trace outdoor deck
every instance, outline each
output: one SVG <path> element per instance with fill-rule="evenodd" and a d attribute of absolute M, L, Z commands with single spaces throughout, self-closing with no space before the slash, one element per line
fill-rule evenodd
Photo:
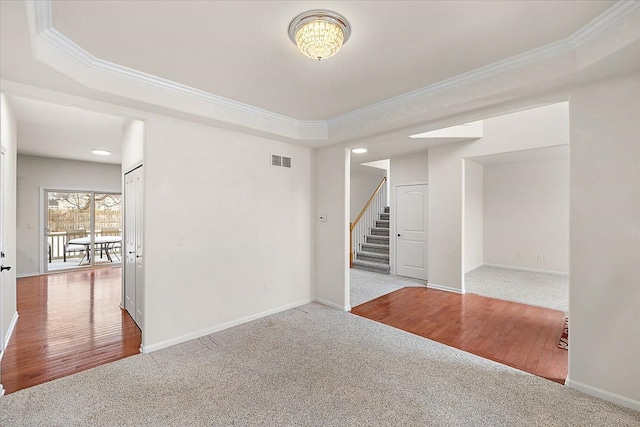
<path fill-rule="evenodd" d="M 62 258 L 58 259 L 53 259 L 51 263 L 48 264 L 48 270 L 49 272 L 61 270 L 74 269 L 84 267 L 91 265 L 86 261 L 86 257 L 81 265 L 80 263 L 82 256 L 67 257 L 66 263 Z M 114 257 L 112 263 L 104 256 L 100 259 L 99 250 L 95 260 L 95 266 L 103 266 L 110 265 L 115 267 L 121 265 L 121 261 Z M 117 256 L 120 256 L 119 252 Z"/>
<path fill-rule="evenodd" d="M 53 271 L 75 269 L 89 266 L 90 264 L 87 259 L 84 252 L 68 252 L 64 255 L 65 239 L 68 233 L 62 232 L 53 232 L 48 235 L 48 246 L 49 250 L 48 257 L 48 272 Z M 95 266 L 108 265 L 116 266 L 121 264 L 122 252 L 121 247 L 110 248 L 110 253 L 113 260 L 110 261 L 105 252 L 100 250 L 100 245 L 96 245 L 95 256 Z M 100 236 L 102 232 L 98 231 L 95 236 Z"/>

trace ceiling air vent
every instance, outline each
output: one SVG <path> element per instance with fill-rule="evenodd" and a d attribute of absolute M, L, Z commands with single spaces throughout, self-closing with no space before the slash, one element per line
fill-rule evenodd
<path fill-rule="evenodd" d="M 292 160 L 290 157 L 288 157 L 277 155 L 273 155 L 272 153 L 271 158 L 271 165 L 274 166 L 287 168 L 291 168 L 291 164 Z"/>

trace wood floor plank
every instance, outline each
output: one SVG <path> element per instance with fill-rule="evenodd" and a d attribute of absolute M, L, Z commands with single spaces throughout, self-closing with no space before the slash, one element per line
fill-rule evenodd
<path fill-rule="evenodd" d="M 408 287 L 391 293 L 353 308 L 352 313 L 419 335 L 554 381 L 564 384 L 567 374 L 568 352 L 557 347 L 564 326 L 565 314 L 559 311 L 469 294 L 462 295 L 422 287 Z"/>
<path fill-rule="evenodd" d="M 29 387 L 127 357 L 139 353 L 141 341 L 141 332 L 127 313 L 119 307 L 121 291 L 121 269 L 103 268 L 94 270 L 62 273 L 17 279 L 18 321 L 2 361 L 2 382 L 7 394 Z"/>

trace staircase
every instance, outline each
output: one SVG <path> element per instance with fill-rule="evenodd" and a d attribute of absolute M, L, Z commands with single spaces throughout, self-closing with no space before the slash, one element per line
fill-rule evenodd
<path fill-rule="evenodd" d="M 379 214 L 379 219 L 373 221 L 372 227 L 369 229 L 369 233 L 365 237 L 365 241 L 360 244 L 360 248 L 356 248 L 356 252 L 355 258 L 352 263 L 352 268 L 384 274 L 390 274 L 389 255 L 389 207 L 384 207 L 384 211 Z"/>

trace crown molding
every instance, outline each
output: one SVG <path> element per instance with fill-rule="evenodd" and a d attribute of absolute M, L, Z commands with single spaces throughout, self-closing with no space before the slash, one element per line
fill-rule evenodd
<path fill-rule="evenodd" d="M 575 47 L 568 38 L 560 41 L 511 57 L 441 81 L 388 99 L 344 114 L 328 120 L 330 126 L 340 125 L 370 114 L 398 108 L 400 106 L 416 102 L 430 97 L 436 93 L 459 88 L 466 85 L 515 69 L 571 51 Z"/>
<path fill-rule="evenodd" d="M 459 88 L 466 85 L 535 63 L 544 61 L 563 54 L 572 52 L 580 46 L 624 21 L 628 16 L 640 9 L 640 1 L 629 0 L 616 3 L 582 28 L 572 35 L 566 38 L 514 56 L 421 88 L 329 119 L 329 128 L 335 127 L 381 111 L 389 111 L 430 97 L 436 93 Z"/>
<path fill-rule="evenodd" d="M 632 0 L 619 1 L 572 35 L 564 39 L 388 99 L 326 120 L 299 120 L 226 98 L 186 85 L 136 70 L 95 57 L 55 29 L 52 22 L 52 0 L 26 0 L 27 15 L 36 24 L 30 27 L 32 39 L 50 49 L 63 53 L 85 69 L 80 71 L 74 68 L 75 76 L 69 76 L 86 85 L 93 84 L 95 89 L 106 90 L 102 85 L 126 81 L 134 90 L 122 95 L 152 103 L 162 99 L 166 107 L 179 109 L 186 105 L 191 109 L 191 113 L 291 140 L 310 142 L 310 146 L 327 145 L 342 139 L 364 136 L 373 129 L 377 131 L 389 131 L 399 126 L 400 117 L 404 120 L 409 117 L 419 120 L 424 111 L 466 101 L 473 97 L 480 98 L 481 91 L 497 93 L 501 88 L 501 80 L 507 76 L 513 87 L 577 72 L 575 55 L 578 48 L 615 27 L 640 9 L 640 2 Z M 56 56 L 56 52 L 44 54 L 34 47 L 34 57 L 68 75 L 67 69 L 74 66 L 67 61 L 63 67 L 51 64 Z M 166 100 L 161 96 L 149 95 L 149 99 L 142 99 L 150 87 L 178 97 Z M 103 79 L 85 76 L 86 70 L 90 70 Z"/>
<path fill-rule="evenodd" d="M 270 121 L 278 122 L 287 126 L 321 130 L 327 125 L 325 121 L 302 121 L 216 95 L 196 88 L 110 62 L 95 57 L 65 36 L 53 28 L 49 27 L 40 31 L 39 36 L 44 40 L 66 53 L 85 66 L 102 73 L 125 78 L 140 82 L 165 90 L 182 94 L 211 103 L 223 108 L 249 114 Z M 36 4 L 49 2 L 45 1 Z"/>
<path fill-rule="evenodd" d="M 574 46 L 578 47 L 622 22 L 629 16 L 640 9 L 640 2 L 636 0 L 623 0 L 618 2 L 569 37 Z"/>
<path fill-rule="evenodd" d="M 326 140 L 328 136 L 327 121 L 313 120 L 302 121 L 226 98 L 183 84 L 97 58 L 55 29 L 52 22 L 52 8 L 53 2 L 49 0 L 28 0 L 26 4 L 28 16 L 30 11 L 34 22 L 33 28 L 36 41 L 46 48 L 52 48 L 64 54 L 83 67 L 98 73 L 103 76 L 109 76 L 150 87 L 166 92 L 170 92 L 189 99 L 201 101 L 216 108 L 223 121 L 229 121 L 233 118 L 247 122 L 251 121 L 252 125 L 248 126 L 255 130 L 273 134 L 289 139 L 314 141 L 319 140 Z M 38 49 L 34 49 L 34 55 L 38 60 L 41 54 Z M 51 66 L 46 58 L 43 62 Z M 82 83 L 87 84 L 80 79 L 74 78 Z M 43 57 L 50 58 L 46 53 Z M 65 72 L 54 66 L 58 71 Z"/>

